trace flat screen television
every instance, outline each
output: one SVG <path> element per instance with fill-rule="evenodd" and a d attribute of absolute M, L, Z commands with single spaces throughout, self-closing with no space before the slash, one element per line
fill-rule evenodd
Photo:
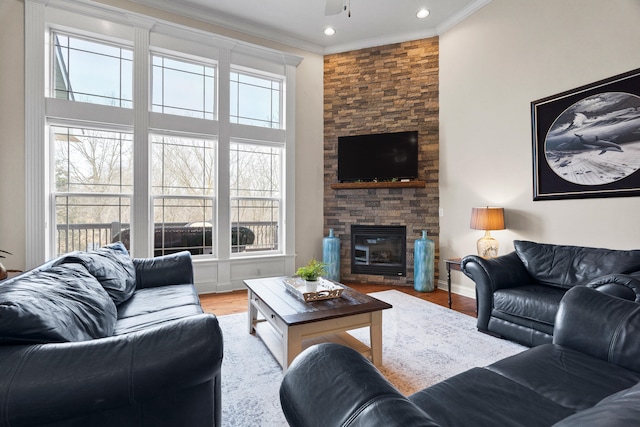
<path fill-rule="evenodd" d="M 338 137 L 338 182 L 389 180 L 396 179 L 414 179 L 418 177 L 418 131 L 401 132 Z"/>

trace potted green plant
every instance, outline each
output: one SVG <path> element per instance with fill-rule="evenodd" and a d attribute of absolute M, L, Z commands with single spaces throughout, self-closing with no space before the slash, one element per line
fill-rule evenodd
<path fill-rule="evenodd" d="M 0 261 L 0 280 L 3 280 L 7 278 L 7 271 L 3 264 Z M 4 250 L 0 250 L 0 258 L 5 258 L 5 256 L 1 254 L 6 254 L 13 255 L 9 252 Z"/>
<path fill-rule="evenodd" d="M 313 258 L 304 266 L 297 269 L 296 274 L 305 280 L 310 281 L 315 281 L 321 276 L 326 273 L 325 268 L 327 264 L 316 260 Z"/>

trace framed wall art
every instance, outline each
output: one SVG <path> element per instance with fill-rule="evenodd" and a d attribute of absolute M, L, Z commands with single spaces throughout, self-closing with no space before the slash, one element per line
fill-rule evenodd
<path fill-rule="evenodd" d="M 640 194 L 640 70 L 638 69 L 536 101 L 531 103 L 533 152 L 533 200 L 635 196 Z"/>

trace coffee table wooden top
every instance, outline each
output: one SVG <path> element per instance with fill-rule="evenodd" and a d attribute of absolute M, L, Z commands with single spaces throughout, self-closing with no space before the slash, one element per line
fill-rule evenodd
<path fill-rule="evenodd" d="M 309 302 L 304 302 L 288 291 L 284 284 L 285 277 L 264 278 L 244 280 L 245 285 L 254 293 L 289 326 L 336 318 L 377 311 L 392 308 L 392 305 L 357 291 L 342 284 L 338 284 L 345 288 L 340 298 L 331 299 Z"/>

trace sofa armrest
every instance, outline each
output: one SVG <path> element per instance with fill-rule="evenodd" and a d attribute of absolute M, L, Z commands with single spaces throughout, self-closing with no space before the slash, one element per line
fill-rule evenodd
<path fill-rule="evenodd" d="M 193 268 L 191 255 L 187 250 L 173 254 L 150 258 L 136 258 L 133 260 L 136 271 L 136 289 L 179 284 L 193 284 Z"/>
<path fill-rule="evenodd" d="M 584 286 L 575 286 L 567 291 L 561 300 L 554 327 L 553 343 L 567 347 L 640 373 L 640 348 L 637 344 L 637 334 L 640 329 L 640 304 L 609 295 Z"/>
<path fill-rule="evenodd" d="M 488 330 L 488 324 L 493 306 L 493 294 L 496 290 L 515 287 L 522 285 L 529 284 L 532 279 L 515 251 L 499 257 L 488 259 L 473 255 L 466 256 L 461 261 L 461 269 L 463 273 L 474 281 L 476 285 L 477 307 L 477 321 L 478 329 L 485 331 Z"/>
<path fill-rule="evenodd" d="M 532 279 L 515 251 L 508 254 L 494 258 L 484 258 L 474 255 L 469 255 L 464 257 L 461 262 L 461 268 L 464 274 L 473 280 L 477 286 L 486 288 L 492 292 L 500 289 L 516 287 L 522 285 L 529 284 Z"/>
<path fill-rule="evenodd" d="M 358 426 L 364 427 L 439 426 L 430 417 L 406 398 L 387 381 L 368 360 L 352 349 L 338 344 L 326 343 L 310 347 L 296 357 L 284 376 L 280 390 L 280 398 L 283 411 L 291 427 Z"/>
<path fill-rule="evenodd" d="M 124 335 L 81 342 L 37 345 L 5 346 L 0 347 L 4 375 L 0 381 L 0 405 L 5 423 L 12 426 L 29 426 L 53 423 L 94 413 L 140 403 L 172 391 L 201 384 L 219 376 L 223 351 L 222 334 L 216 317 L 209 313 L 174 321 L 142 331 Z"/>
<path fill-rule="evenodd" d="M 640 302 L 640 278 L 624 274 L 610 274 L 591 281 L 586 286 L 607 294 L 635 302 Z"/>

